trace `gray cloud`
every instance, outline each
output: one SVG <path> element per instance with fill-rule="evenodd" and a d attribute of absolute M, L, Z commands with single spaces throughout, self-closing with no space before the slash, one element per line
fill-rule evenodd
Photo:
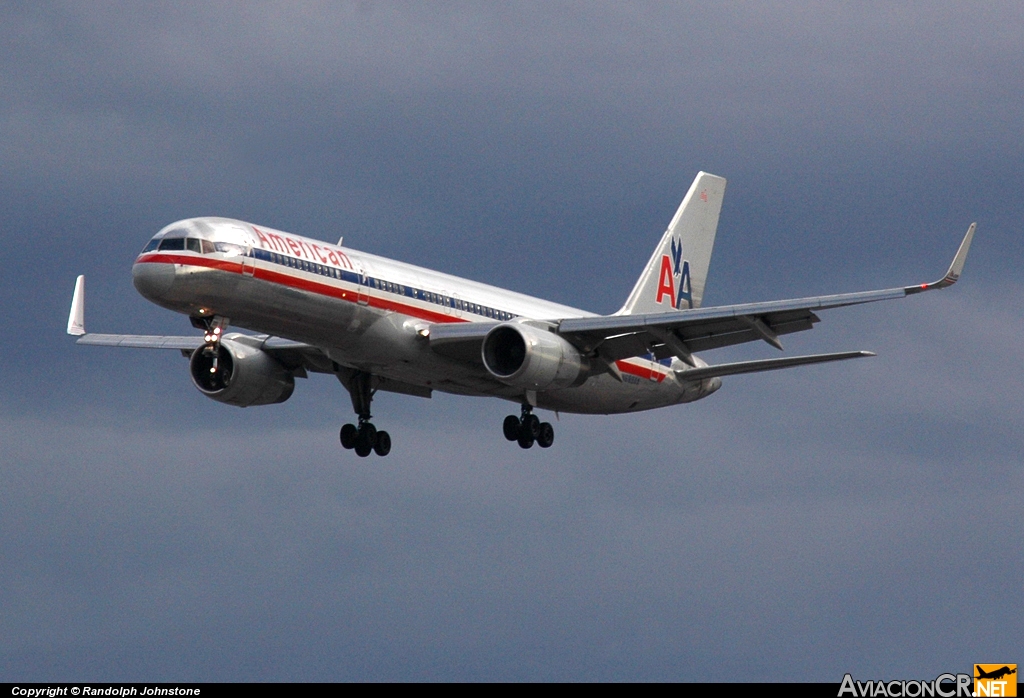
<path fill-rule="evenodd" d="M 927 677 L 1015 651 L 1009 633 L 992 633 L 1019 597 L 1021 502 L 1020 243 L 1021 9 L 1015 4 L 902 6 L 602 4 L 406 7 L 375 4 L 38 4 L 4 9 L 0 29 L 0 241 L 6 251 L 0 417 L 0 674 L 9 679 L 810 679 Z M 62 334 L 75 273 L 88 273 L 91 330 L 179 333 L 183 320 L 147 304 L 130 289 L 129 265 L 146 238 L 176 217 L 227 214 L 329 239 L 343 233 L 351 245 L 601 311 L 615 310 L 698 168 L 731 178 L 706 301 L 720 303 L 900 285 L 939 277 L 971 219 L 980 229 L 962 283 L 948 292 L 825 314 L 816 332 L 786 340 L 790 353 L 871 348 L 875 359 L 732 379 L 702 403 L 645 414 L 598 418 L 562 415 L 552 451 L 524 453 L 502 441 L 497 427 L 511 406 L 483 400 L 383 396 L 376 414 L 397 440 L 387 464 L 354 462 L 335 443 L 348 400 L 332 379 L 312 378 L 283 406 L 239 411 L 205 400 L 190 387 L 181 357 L 74 347 Z M 707 354 L 710 361 L 768 356 L 770 348 L 746 347 Z"/>

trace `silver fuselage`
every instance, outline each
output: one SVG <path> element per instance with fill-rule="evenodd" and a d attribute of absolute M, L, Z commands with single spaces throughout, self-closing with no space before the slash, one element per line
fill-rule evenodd
<path fill-rule="evenodd" d="M 463 360 L 441 356 L 429 347 L 429 327 L 436 323 L 495 322 L 553 323 L 565 318 L 589 317 L 592 313 L 404 263 L 260 226 L 223 218 L 195 218 L 173 224 L 159 232 L 133 265 L 133 284 L 143 296 L 162 307 L 194 317 L 228 317 L 230 325 L 317 346 L 336 364 L 420 387 L 463 395 L 493 396 L 523 403 L 523 390 L 503 384 L 487 371 L 479 357 Z M 678 360 L 637 357 L 615 362 L 618 372 L 594 371 L 578 386 L 540 392 L 534 397 L 537 407 L 576 413 L 617 413 L 650 409 L 701 399 L 721 386 L 718 377 L 694 382 L 678 380 L 676 370 L 684 367 Z"/>

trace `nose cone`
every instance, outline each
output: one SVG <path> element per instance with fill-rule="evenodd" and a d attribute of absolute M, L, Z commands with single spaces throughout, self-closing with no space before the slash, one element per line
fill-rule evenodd
<path fill-rule="evenodd" d="M 136 263 L 133 267 L 133 283 L 138 292 L 147 299 L 157 303 L 166 299 L 174 283 L 175 271 L 173 264 L 157 263 Z"/>

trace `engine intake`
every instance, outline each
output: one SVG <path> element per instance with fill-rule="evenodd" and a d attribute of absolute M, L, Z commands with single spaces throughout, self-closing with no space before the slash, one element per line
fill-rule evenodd
<path fill-rule="evenodd" d="M 216 401 L 242 407 L 280 403 L 285 401 L 291 396 L 294 389 L 294 378 L 291 372 L 262 350 L 224 337 L 215 349 L 217 359 L 203 347 L 199 347 L 192 353 L 189 364 L 192 382 L 200 392 Z"/>
<path fill-rule="evenodd" d="M 583 360 L 575 347 L 558 335 L 529 325 L 505 323 L 493 328 L 485 337 L 482 347 L 482 358 L 485 366 L 491 374 L 506 384 L 530 390 L 546 390 L 571 386 L 582 374 Z"/>

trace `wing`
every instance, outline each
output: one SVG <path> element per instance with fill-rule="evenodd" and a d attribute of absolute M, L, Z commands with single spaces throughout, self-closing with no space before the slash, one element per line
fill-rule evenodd
<path fill-rule="evenodd" d="M 68 324 L 68 334 L 78 337 L 75 343 L 84 345 L 131 348 L 178 350 L 186 359 L 206 342 L 201 335 L 172 336 L 88 333 L 85 329 L 84 306 L 85 278 L 79 275 L 76 284 Z M 354 369 L 340 366 L 332 360 L 324 350 L 316 346 L 268 335 L 253 335 L 232 332 L 224 335 L 224 339 L 238 342 L 257 348 L 271 356 L 296 376 L 305 377 L 308 372 L 335 374 L 344 384 Z M 430 389 L 374 375 L 372 388 L 429 398 L 432 394 Z"/>
<path fill-rule="evenodd" d="M 925 291 L 952 286 L 960 276 L 976 227 L 973 223 L 969 228 L 945 276 L 935 282 L 897 288 L 806 298 L 693 309 L 676 312 L 563 319 L 558 323 L 557 332 L 585 353 L 612 361 L 653 352 L 657 358 L 676 356 L 691 366 L 696 365 L 690 353 L 742 343 L 761 340 L 781 349 L 780 335 L 811 329 L 819 320 L 816 311 L 900 298 Z"/>
<path fill-rule="evenodd" d="M 960 276 L 976 227 L 971 224 L 946 274 L 936 282 L 882 290 L 659 313 L 602 316 L 563 319 L 554 323 L 535 323 L 557 332 L 584 354 L 612 366 L 615 361 L 652 353 L 660 360 L 674 355 L 693 368 L 680 374 L 694 379 L 776 369 L 805 364 L 870 356 L 869 352 L 850 352 L 697 368 L 691 353 L 753 341 L 764 341 L 782 350 L 780 335 L 811 329 L 819 320 L 816 311 L 900 298 L 922 292 L 952 286 Z M 481 345 L 489 331 L 500 323 L 433 324 L 427 332 L 431 348 L 437 353 L 459 361 L 481 363 Z"/>

